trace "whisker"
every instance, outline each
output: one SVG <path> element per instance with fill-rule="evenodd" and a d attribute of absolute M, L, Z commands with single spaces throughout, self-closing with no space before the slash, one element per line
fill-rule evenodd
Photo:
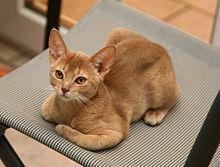
<path fill-rule="evenodd" d="M 74 96 L 73 99 L 72 99 L 74 103 L 74 106 L 77 106 L 77 102 Z"/>
<path fill-rule="evenodd" d="M 85 105 L 84 104 L 79 97 L 76 96 L 79 102 L 84 109 L 85 107 Z"/>
<path fill-rule="evenodd" d="M 82 103 L 77 96 L 74 96 L 74 103 L 78 106 L 82 108 L 84 107 Z"/>
<path fill-rule="evenodd" d="M 99 107 L 92 101 L 88 98 L 83 96 L 82 98 L 85 100 L 87 101 L 85 102 L 88 102 L 94 107 L 97 109 L 100 109 L 100 107 Z"/>
<path fill-rule="evenodd" d="M 100 109 L 100 107 L 99 107 L 92 101 L 88 98 L 84 96 L 79 94 L 75 94 L 73 98 L 74 103 L 79 107 L 83 108 L 83 109 L 87 110 L 86 106 L 84 105 L 87 103 L 88 103 L 93 107 L 97 109 Z"/>

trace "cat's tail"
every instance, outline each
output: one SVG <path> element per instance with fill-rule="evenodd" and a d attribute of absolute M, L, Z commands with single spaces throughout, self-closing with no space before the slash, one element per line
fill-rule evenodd
<path fill-rule="evenodd" d="M 141 36 L 134 32 L 128 29 L 119 27 L 119 28 L 114 29 L 109 35 L 107 39 L 106 45 L 108 46 L 109 45 L 116 45 L 120 42 L 125 39 L 140 37 L 141 37 Z"/>

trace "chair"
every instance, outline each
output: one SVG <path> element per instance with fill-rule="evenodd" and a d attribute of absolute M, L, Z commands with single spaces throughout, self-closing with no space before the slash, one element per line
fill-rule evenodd
<path fill-rule="evenodd" d="M 217 96 L 219 90 L 220 78 L 220 50 L 174 28 L 165 23 L 143 14 L 133 9 L 118 1 L 106 0 L 102 0 L 97 3 L 65 37 L 68 46 L 73 50 L 79 50 L 89 54 L 93 54 L 98 50 L 103 47 L 106 36 L 111 30 L 117 27 L 126 27 L 139 33 L 151 40 L 164 46 L 170 54 L 173 62 L 177 78 L 181 86 L 181 93 L 177 105 L 175 106 L 162 124 L 153 128 L 145 125 L 142 121 L 132 124 L 130 130 L 128 139 L 127 139 L 114 148 L 95 152 L 85 150 L 69 142 L 56 134 L 54 130 L 54 125 L 45 121 L 41 117 L 41 112 L 40 108 L 43 101 L 51 93 L 48 75 L 49 66 L 48 55 L 48 50 L 46 50 L 30 61 L 4 77 L 0 79 L 0 121 L 1 125 L 0 156 L 6 166 L 23 166 L 22 162 L 18 158 L 3 135 L 6 128 L 13 128 L 31 137 L 70 158 L 84 166 L 184 166 L 188 167 L 201 166 L 220 166 L 220 148 L 218 147 L 220 136 L 220 94 Z M 217 95 L 214 105 L 213 102 Z"/>

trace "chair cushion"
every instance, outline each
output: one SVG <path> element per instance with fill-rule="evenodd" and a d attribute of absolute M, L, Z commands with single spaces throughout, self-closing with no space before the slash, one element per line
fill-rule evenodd
<path fill-rule="evenodd" d="M 204 120 L 219 89 L 220 77 L 220 50 L 201 41 L 189 35 L 179 31 L 165 23 L 143 14 L 119 2 L 110 0 L 103 0 L 95 5 L 73 29 L 65 36 L 68 46 L 73 50 L 78 50 L 89 54 L 93 54 L 98 50 L 104 46 L 105 40 L 108 33 L 113 29 L 117 27 L 125 27 L 137 32 L 149 39 L 162 45 L 167 49 L 171 57 L 173 63 L 177 78 L 181 86 L 181 93 L 177 105 L 175 106 L 162 124 L 156 127 L 149 127 L 142 121 L 132 124 L 130 130 L 128 139 L 123 142 L 114 148 L 96 152 L 87 151 L 69 142 L 56 134 L 54 130 L 54 125 L 45 121 L 41 117 L 41 112 L 40 108 L 43 101 L 51 93 L 48 74 L 49 67 L 48 54 L 48 50 L 43 52 L 27 63 L 4 77 L 0 79 L 0 122 L 8 126 L 16 129 L 74 160 L 85 166 L 172 166 L 183 166 L 186 159 Z M 218 149 L 211 163 L 211 167 L 220 165 L 220 149 Z"/>

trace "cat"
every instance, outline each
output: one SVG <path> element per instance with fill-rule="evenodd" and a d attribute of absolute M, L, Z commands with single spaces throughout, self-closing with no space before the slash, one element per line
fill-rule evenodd
<path fill-rule="evenodd" d="M 55 91 L 55 93 L 48 97 L 44 102 L 42 106 L 42 116 L 45 120 L 56 124 L 55 131 L 64 138 L 83 148 L 94 151 L 109 148 L 115 146 L 124 140 L 128 136 L 129 126 L 132 122 L 138 121 L 142 118 L 147 125 L 154 126 L 160 124 L 164 119 L 170 108 L 174 106 L 180 91 L 178 82 L 177 82 L 170 58 L 166 50 L 161 46 L 148 40 L 135 32 L 124 28 L 117 28 L 112 31 L 107 39 L 106 46 L 95 54 L 91 56 L 81 52 L 71 52 L 67 47 L 61 35 L 56 29 L 52 29 L 49 38 L 50 81 Z"/>

